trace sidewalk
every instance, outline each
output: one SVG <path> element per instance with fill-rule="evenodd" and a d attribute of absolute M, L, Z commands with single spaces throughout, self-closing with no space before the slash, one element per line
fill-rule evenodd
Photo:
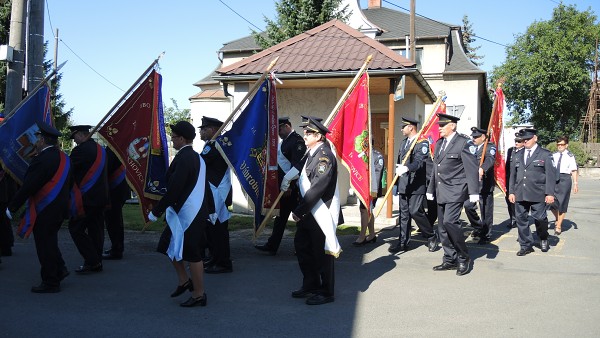
<path fill-rule="evenodd" d="M 182 308 L 177 305 L 188 298 L 188 293 L 176 298 L 169 297 L 177 283 L 174 271 L 167 259 L 154 251 L 159 233 L 126 233 L 125 259 L 118 261 L 104 261 L 104 272 L 81 276 L 72 272 L 82 261 L 65 228 L 59 235 L 60 245 L 71 274 L 61 285 L 62 291 L 56 294 L 33 294 L 28 289 L 39 282 L 39 269 L 33 240 L 17 240 L 12 257 L 3 257 L 0 266 L 0 337 L 251 337 L 428 337 L 437 336 L 460 337 L 596 337 L 600 334 L 600 256 L 597 252 L 600 229 L 597 225 L 600 218 L 600 180 L 580 178 L 580 194 L 573 195 L 562 236 L 550 236 L 551 248 L 546 254 L 538 250 L 524 257 L 515 256 L 519 248 L 516 229 L 509 230 L 503 223 L 507 216 L 503 196 L 495 198 L 495 215 L 494 242 L 485 245 L 467 244 L 474 262 L 472 272 L 459 278 L 453 271 L 435 273 L 431 268 L 442 261 L 442 250 L 431 254 L 423 244 L 402 255 L 390 255 L 387 251 L 391 241 L 397 240 L 398 229 L 379 225 L 377 243 L 357 248 L 351 245 L 356 236 L 338 236 L 344 251 L 336 262 L 336 299 L 334 303 L 318 306 L 308 306 L 300 299 L 290 298 L 290 292 L 301 285 L 301 277 L 290 236 L 285 236 L 277 256 L 266 256 L 254 249 L 251 232 L 241 231 L 232 233 L 231 242 L 234 273 L 205 276 L 208 307 Z M 354 211 L 345 212 L 352 219 Z M 412 242 L 426 244 L 421 239 Z"/>

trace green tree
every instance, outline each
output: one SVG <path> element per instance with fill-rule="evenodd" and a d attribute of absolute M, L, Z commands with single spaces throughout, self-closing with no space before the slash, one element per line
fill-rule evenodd
<path fill-rule="evenodd" d="M 166 126 L 170 125 L 182 120 L 191 121 L 190 109 L 180 109 L 176 100 L 171 97 L 172 107 L 168 107 L 163 104 L 163 109 L 164 121 Z M 170 128 L 166 128 L 166 132 L 170 135 L 171 131 Z"/>
<path fill-rule="evenodd" d="M 473 31 L 472 24 L 469 20 L 467 15 L 464 15 L 462 19 L 463 24 L 462 27 L 462 33 L 463 43 L 465 48 L 466 54 L 470 61 L 477 66 L 483 65 L 483 62 L 478 60 L 483 60 L 484 56 L 477 55 L 477 51 L 482 47 L 480 46 L 475 47 L 471 45 L 476 41 L 474 32 Z"/>
<path fill-rule="evenodd" d="M 5 1 L 0 3 L 0 45 L 8 45 L 9 35 L 10 20 L 11 6 L 11 1 Z M 6 62 L 0 62 L 0 111 L 4 111 L 4 106 L 6 90 L 6 80 L 7 66 Z"/>
<path fill-rule="evenodd" d="M 566 6 L 561 4 L 555 8 L 551 20 L 535 22 L 529 26 L 524 34 L 516 37 L 515 43 L 507 47 L 507 56 L 504 64 L 493 69 L 491 79 L 494 84 L 500 77 L 505 77 L 504 91 L 507 105 L 512 116 L 510 123 L 524 124 L 531 123 L 539 130 L 539 136 L 542 144 L 551 142 L 557 134 L 579 135 L 579 121 L 587 109 L 589 92 L 591 84 L 591 74 L 596 46 L 595 41 L 600 34 L 600 26 L 596 21 L 598 17 L 590 10 L 580 11 L 573 5 Z"/>
<path fill-rule="evenodd" d="M 281 0 L 275 4 L 278 17 L 274 20 L 264 17 L 267 26 L 264 33 L 258 33 L 252 30 L 252 34 L 261 48 L 265 49 L 327 22 L 333 19 L 337 19 L 345 22 L 348 18 L 350 14 L 347 6 L 340 10 L 337 9 L 343 0 Z"/>

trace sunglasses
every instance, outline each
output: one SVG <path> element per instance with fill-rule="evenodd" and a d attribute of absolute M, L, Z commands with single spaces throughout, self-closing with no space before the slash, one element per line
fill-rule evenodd
<path fill-rule="evenodd" d="M 566 143 L 558 143 L 555 145 L 560 146 L 566 146 Z"/>

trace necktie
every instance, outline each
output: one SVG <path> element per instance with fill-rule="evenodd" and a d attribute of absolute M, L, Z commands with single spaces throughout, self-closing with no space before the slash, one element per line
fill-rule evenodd
<path fill-rule="evenodd" d="M 563 154 L 561 151 L 557 164 L 557 169 L 560 174 L 561 164 Z"/>
<path fill-rule="evenodd" d="M 406 150 L 408 146 L 409 142 L 409 139 L 407 138 L 404 145 L 404 150 Z"/>
<path fill-rule="evenodd" d="M 445 138 L 444 137 L 440 152 L 439 154 L 441 155 L 445 150 L 447 139 Z"/>
<path fill-rule="evenodd" d="M 531 156 L 531 149 L 530 149 L 528 150 L 527 151 L 527 155 L 526 159 L 525 164 L 529 163 L 529 160 Z"/>

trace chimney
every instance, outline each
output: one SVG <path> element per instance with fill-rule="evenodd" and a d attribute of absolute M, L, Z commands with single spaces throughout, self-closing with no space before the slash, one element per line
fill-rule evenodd
<path fill-rule="evenodd" d="M 368 7 L 369 9 L 376 8 L 381 8 L 381 0 L 369 0 L 368 3 Z"/>

